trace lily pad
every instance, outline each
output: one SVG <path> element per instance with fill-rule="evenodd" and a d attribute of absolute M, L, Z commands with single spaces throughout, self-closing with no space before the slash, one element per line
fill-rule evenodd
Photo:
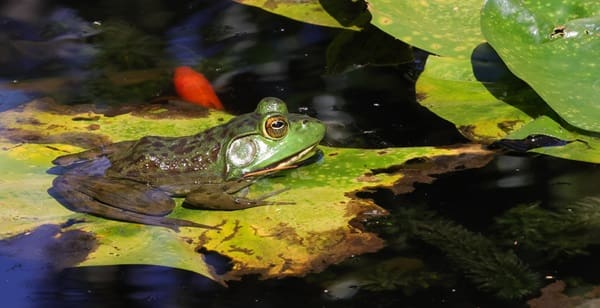
<path fill-rule="evenodd" d="M 482 4 L 482 0 L 448 0 L 414 1 L 378 0 L 368 0 L 368 8 L 372 16 L 371 23 L 393 36 L 409 44 L 437 55 L 455 57 L 465 59 L 470 57 L 473 48 L 479 44 L 485 41 L 480 29 L 480 11 Z"/>
<path fill-rule="evenodd" d="M 328 47 L 326 55 L 327 63 L 326 74 L 333 74 L 341 73 L 367 65 L 374 65 L 378 66 L 395 65 L 407 63 L 414 61 L 413 52 L 410 46 L 403 42 L 392 37 L 388 34 L 373 26 L 370 25 L 361 31 L 344 31 L 339 33 Z"/>
<path fill-rule="evenodd" d="M 416 86 L 417 93 L 420 98 L 419 102 L 433 112 L 456 125 L 463 135 L 474 141 L 485 143 L 490 143 L 505 136 L 533 119 L 524 111 L 527 107 L 525 99 L 531 97 L 531 90 L 525 89 L 512 91 L 511 97 L 522 108 L 516 108 L 512 105 L 508 104 L 499 97 L 494 96 L 490 90 L 505 93 L 509 93 L 504 85 L 492 82 L 480 82 L 474 75 L 471 61 L 454 58 L 436 57 L 429 57 L 425 70 L 418 79 Z"/>
<path fill-rule="evenodd" d="M 597 98 L 600 87 L 599 71 L 600 63 L 600 1 L 565 1 L 559 0 L 539 1 L 491 0 L 486 2 L 482 11 L 481 24 L 482 30 L 486 38 L 514 74 L 525 81 L 564 119 L 572 125 L 585 130 L 600 132 L 600 105 Z"/>
<path fill-rule="evenodd" d="M 551 118 L 546 116 L 541 116 L 523 126 L 522 128 L 507 136 L 506 139 L 520 139 L 528 136 L 541 134 L 542 135 L 554 137 L 567 142 L 564 146 L 551 146 L 535 148 L 529 151 L 568 159 L 600 163 L 600 138 L 577 133 L 563 128 L 560 124 Z"/>
<path fill-rule="evenodd" d="M 179 115 L 171 116 L 168 110 L 156 110 L 165 116 L 159 120 L 155 114 L 125 114 L 109 117 L 89 106 L 73 107 L 73 111 L 50 100 L 38 100 L 0 114 L 0 162 L 3 167 L 3 176 L 0 182 L 0 221 L 3 227 L 0 236 L 4 247 L 14 247 L 28 234 L 46 234 L 41 228 L 53 230 L 47 239 L 59 243 L 50 247 L 59 247 L 62 239 L 73 239 L 73 232 L 85 241 L 86 255 L 78 254 L 68 266 L 129 264 L 147 264 L 168 266 L 193 271 L 221 282 L 252 273 L 264 278 L 298 275 L 321 270 L 350 256 L 380 249 L 384 242 L 374 234 L 362 231 L 359 226 L 361 217 L 383 215 L 387 213 L 370 200 L 357 197 L 357 191 L 379 187 L 393 187 L 397 191 L 407 191 L 414 181 L 431 181 L 430 173 L 441 173 L 485 164 L 486 160 L 475 166 L 463 162 L 448 164 L 448 157 L 471 159 L 475 156 L 491 157 L 493 153 L 482 149 L 477 145 L 448 148 L 395 148 L 374 150 L 321 147 L 325 158 L 317 163 L 297 169 L 285 171 L 281 176 L 262 180 L 251 187 L 251 197 L 286 186 L 291 189 L 273 197 L 274 201 L 294 201 L 294 205 L 266 206 L 237 211 L 209 211 L 181 208 L 181 199 L 171 216 L 209 225 L 219 226 L 221 230 L 181 227 L 179 233 L 167 228 L 115 221 L 73 212 L 65 208 L 48 194 L 54 175 L 48 173 L 52 160 L 59 155 L 80 151 L 83 144 L 78 138 L 69 138 L 79 134 L 92 135 L 103 142 L 137 138 L 149 134 L 178 136 L 192 134 L 231 118 L 228 114 L 211 110 L 204 118 L 183 118 Z M 412 175 L 397 167 L 410 160 L 423 157 L 434 162 L 438 156 L 444 163 L 433 171 L 411 169 Z M 204 258 L 206 252 L 217 253 L 231 259 L 232 269 L 224 274 L 217 274 Z M 39 259 L 48 258 L 41 252 L 52 251 L 53 257 L 60 258 L 62 251 L 55 249 L 40 251 Z M 62 246 L 74 247 L 70 241 Z M 34 136 L 24 143 L 27 135 Z"/>
<path fill-rule="evenodd" d="M 361 28 L 356 24 L 360 22 L 359 18 L 361 9 L 363 3 L 359 1 L 320 0 L 289 1 L 267 0 L 233 0 L 244 5 L 254 6 L 273 13 L 279 15 L 295 20 L 312 24 L 323 26 L 349 29 L 352 30 L 358 30 Z"/>
<path fill-rule="evenodd" d="M 453 58 L 430 57 L 424 71 L 417 81 L 416 88 L 420 103 L 441 117 L 455 124 L 461 133 L 471 140 L 487 144 L 502 139 L 521 139 L 531 135 L 546 135 L 570 142 L 563 146 L 541 147 L 529 151 L 563 158 L 591 162 L 600 163 L 600 138 L 594 134 L 576 129 L 564 123 L 549 109 L 533 90 L 518 80 L 503 72 L 498 63 L 488 58 L 474 58 L 470 61 Z"/>

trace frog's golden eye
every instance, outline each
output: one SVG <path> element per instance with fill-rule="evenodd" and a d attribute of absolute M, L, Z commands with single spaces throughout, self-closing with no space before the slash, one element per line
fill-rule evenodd
<path fill-rule="evenodd" d="M 286 118 L 280 115 L 276 115 L 278 116 L 273 116 L 269 118 L 265 121 L 265 131 L 268 137 L 275 139 L 279 139 L 284 137 L 287 133 L 288 129 L 288 123 Z"/>

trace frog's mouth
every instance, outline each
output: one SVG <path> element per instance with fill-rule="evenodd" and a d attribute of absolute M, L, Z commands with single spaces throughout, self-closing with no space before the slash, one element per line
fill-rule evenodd
<path fill-rule="evenodd" d="M 242 177 L 251 177 L 263 175 L 272 173 L 288 169 L 292 169 L 312 163 L 318 161 L 322 156 L 322 152 L 317 149 L 318 143 L 317 143 L 301 151 L 278 162 L 268 166 L 262 169 L 246 173 Z"/>

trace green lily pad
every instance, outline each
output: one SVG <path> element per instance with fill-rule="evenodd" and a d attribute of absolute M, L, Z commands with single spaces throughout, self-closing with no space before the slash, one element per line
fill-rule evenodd
<path fill-rule="evenodd" d="M 556 120 L 556 116 L 544 103 L 531 88 L 523 85 L 519 80 L 502 73 L 502 69 L 491 68 L 492 73 L 479 73 L 480 77 L 475 77 L 474 71 L 479 72 L 494 64 L 494 61 L 485 61 L 475 58 L 470 61 L 453 58 L 430 57 L 424 71 L 417 81 L 416 88 L 420 103 L 441 117 L 455 124 L 461 133 L 471 140 L 487 144 L 502 139 L 521 139 L 530 135 L 540 134 L 558 138 L 567 141 L 575 141 L 562 146 L 536 148 L 529 151 L 563 158 L 591 162 L 600 163 L 600 137 L 578 130 Z M 486 82 L 479 80 L 488 78 Z"/>
<path fill-rule="evenodd" d="M 485 36 L 513 73 L 528 83 L 560 116 L 572 125 L 589 131 L 600 132 L 600 105 L 597 99 L 600 88 L 600 81 L 598 73 L 600 68 L 600 1 L 566 1 L 560 0 L 538 1 L 502 0 L 491 0 L 486 2 L 482 11 L 481 26 Z"/>
<path fill-rule="evenodd" d="M 523 99 L 530 97 L 531 93 L 526 89 L 516 91 L 511 96 L 522 108 L 516 108 L 492 94 L 489 89 L 508 93 L 503 85 L 490 82 L 486 83 L 477 80 L 473 73 L 471 61 L 454 58 L 436 57 L 429 57 L 425 70 L 417 81 L 416 88 L 421 104 L 443 118 L 455 124 L 462 134 L 474 141 L 485 143 L 490 143 L 504 137 L 533 119 L 522 109 L 526 109 L 526 103 Z"/>
<path fill-rule="evenodd" d="M 479 14 L 482 4 L 482 0 L 443 0 L 421 1 L 373 0 L 368 0 L 368 8 L 372 16 L 371 23 L 393 36 L 409 44 L 437 55 L 455 57 L 465 59 L 470 57 L 473 48 L 485 40 L 480 30 L 480 19 Z"/>
<path fill-rule="evenodd" d="M 361 31 L 341 31 L 328 46 L 326 55 L 327 63 L 326 74 L 332 74 L 341 73 L 367 65 L 374 65 L 378 66 L 395 65 L 413 62 L 414 60 L 413 52 L 411 47 L 405 43 L 392 37 L 388 34 L 373 26 L 370 25 Z"/>
<path fill-rule="evenodd" d="M 507 136 L 506 139 L 521 139 L 531 135 L 535 135 L 539 134 L 554 137 L 568 142 L 568 144 L 561 146 L 555 146 L 541 147 L 529 150 L 531 152 L 539 153 L 568 159 L 600 163 L 600 138 L 579 133 L 565 129 L 557 122 L 551 118 L 546 116 L 541 116 L 523 126 L 522 128 Z"/>
<path fill-rule="evenodd" d="M 319 0 L 289 1 L 267 0 L 233 0 L 244 5 L 254 6 L 275 14 L 299 21 L 322 26 L 341 28 L 353 30 L 359 30 L 360 16 L 360 12 L 363 5 L 360 1 Z"/>
<path fill-rule="evenodd" d="M 78 246 L 86 253 L 73 256 L 63 265 L 76 266 L 127 264 L 147 264 L 167 266 L 193 271 L 220 282 L 240 278 L 245 274 L 257 274 L 264 278 L 300 275 L 315 271 L 354 255 L 379 250 L 384 242 L 374 234 L 359 229 L 361 217 L 382 215 L 386 213 L 371 200 L 357 197 L 358 190 L 389 187 L 397 191 L 407 191 L 414 181 L 432 181 L 428 174 L 452 171 L 469 163 L 450 164 L 451 157 L 473 161 L 474 156 L 492 157 L 492 152 L 483 150 L 477 145 L 448 148 L 421 147 L 371 150 L 322 147 L 324 160 L 298 169 L 283 171 L 281 176 L 261 180 L 250 188 L 250 197 L 285 187 L 290 189 L 270 199 L 274 201 L 295 201 L 293 205 L 266 206 L 237 211 L 207 211 L 182 208 L 180 198 L 171 217 L 181 218 L 207 225 L 219 226 L 221 230 L 181 227 L 179 232 L 167 228 L 116 221 L 69 211 L 47 193 L 55 176 L 48 173 L 56 156 L 79 151 L 83 148 L 108 142 L 139 138 L 145 135 L 164 135 L 179 136 L 193 134 L 229 119 L 231 115 L 215 111 L 197 113 L 197 118 L 188 118 L 163 106 L 143 112 L 107 116 L 91 106 L 64 107 L 49 100 L 36 100 L 17 109 L 0 113 L 0 163 L 4 172 L 0 184 L 0 248 L 16 246 L 29 234 L 36 234 L 53 244 L 39 243 L 40 247 L 51 247 L 33 256 L 45 260 L 61 260 Z M 428 157 L 432 162 L 439 156 L 444 163 L 434 170 L 421 169 L 410 176 L 397 166 L 417 157 Z M 205 252 L 215 252 L 231 259 L 232 269 L 224 274 L 217 274 L 204 260 Z"/>

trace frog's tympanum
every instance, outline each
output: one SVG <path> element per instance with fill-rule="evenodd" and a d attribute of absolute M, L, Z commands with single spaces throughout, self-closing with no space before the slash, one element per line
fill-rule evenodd
<path fill-rule="evenodd" d="M 124 141 L 74 154 L 58 157 L 52 163 L 66 167 L 64 172 L 53 181 L 53 194 L 70 209 L 112 219 L 168 227 L 176 229 L 180 226 L 214 228 L 186 220 L 164 217 L 173 210 L 175 203 L 171 197 L 185 197 L 184 203 L 187 207 L 222 210 L 234 210 L 279 203 L 264 200 L 281 191 L 276 191 L 254 199 L 245 198 L 247 188 L 259 179 L 279 171 L 296 167 L 318 152 L 316 146 L 324 136 L 325 127 L 320 121 L 305 115 L 288 113 L 285 103 L 276 98 L 263 98 L 254 112 L 238 116 L 226 123 L 191 136 L 179 137 L 167 137 L 147 136 L 135 141 Z"/>

